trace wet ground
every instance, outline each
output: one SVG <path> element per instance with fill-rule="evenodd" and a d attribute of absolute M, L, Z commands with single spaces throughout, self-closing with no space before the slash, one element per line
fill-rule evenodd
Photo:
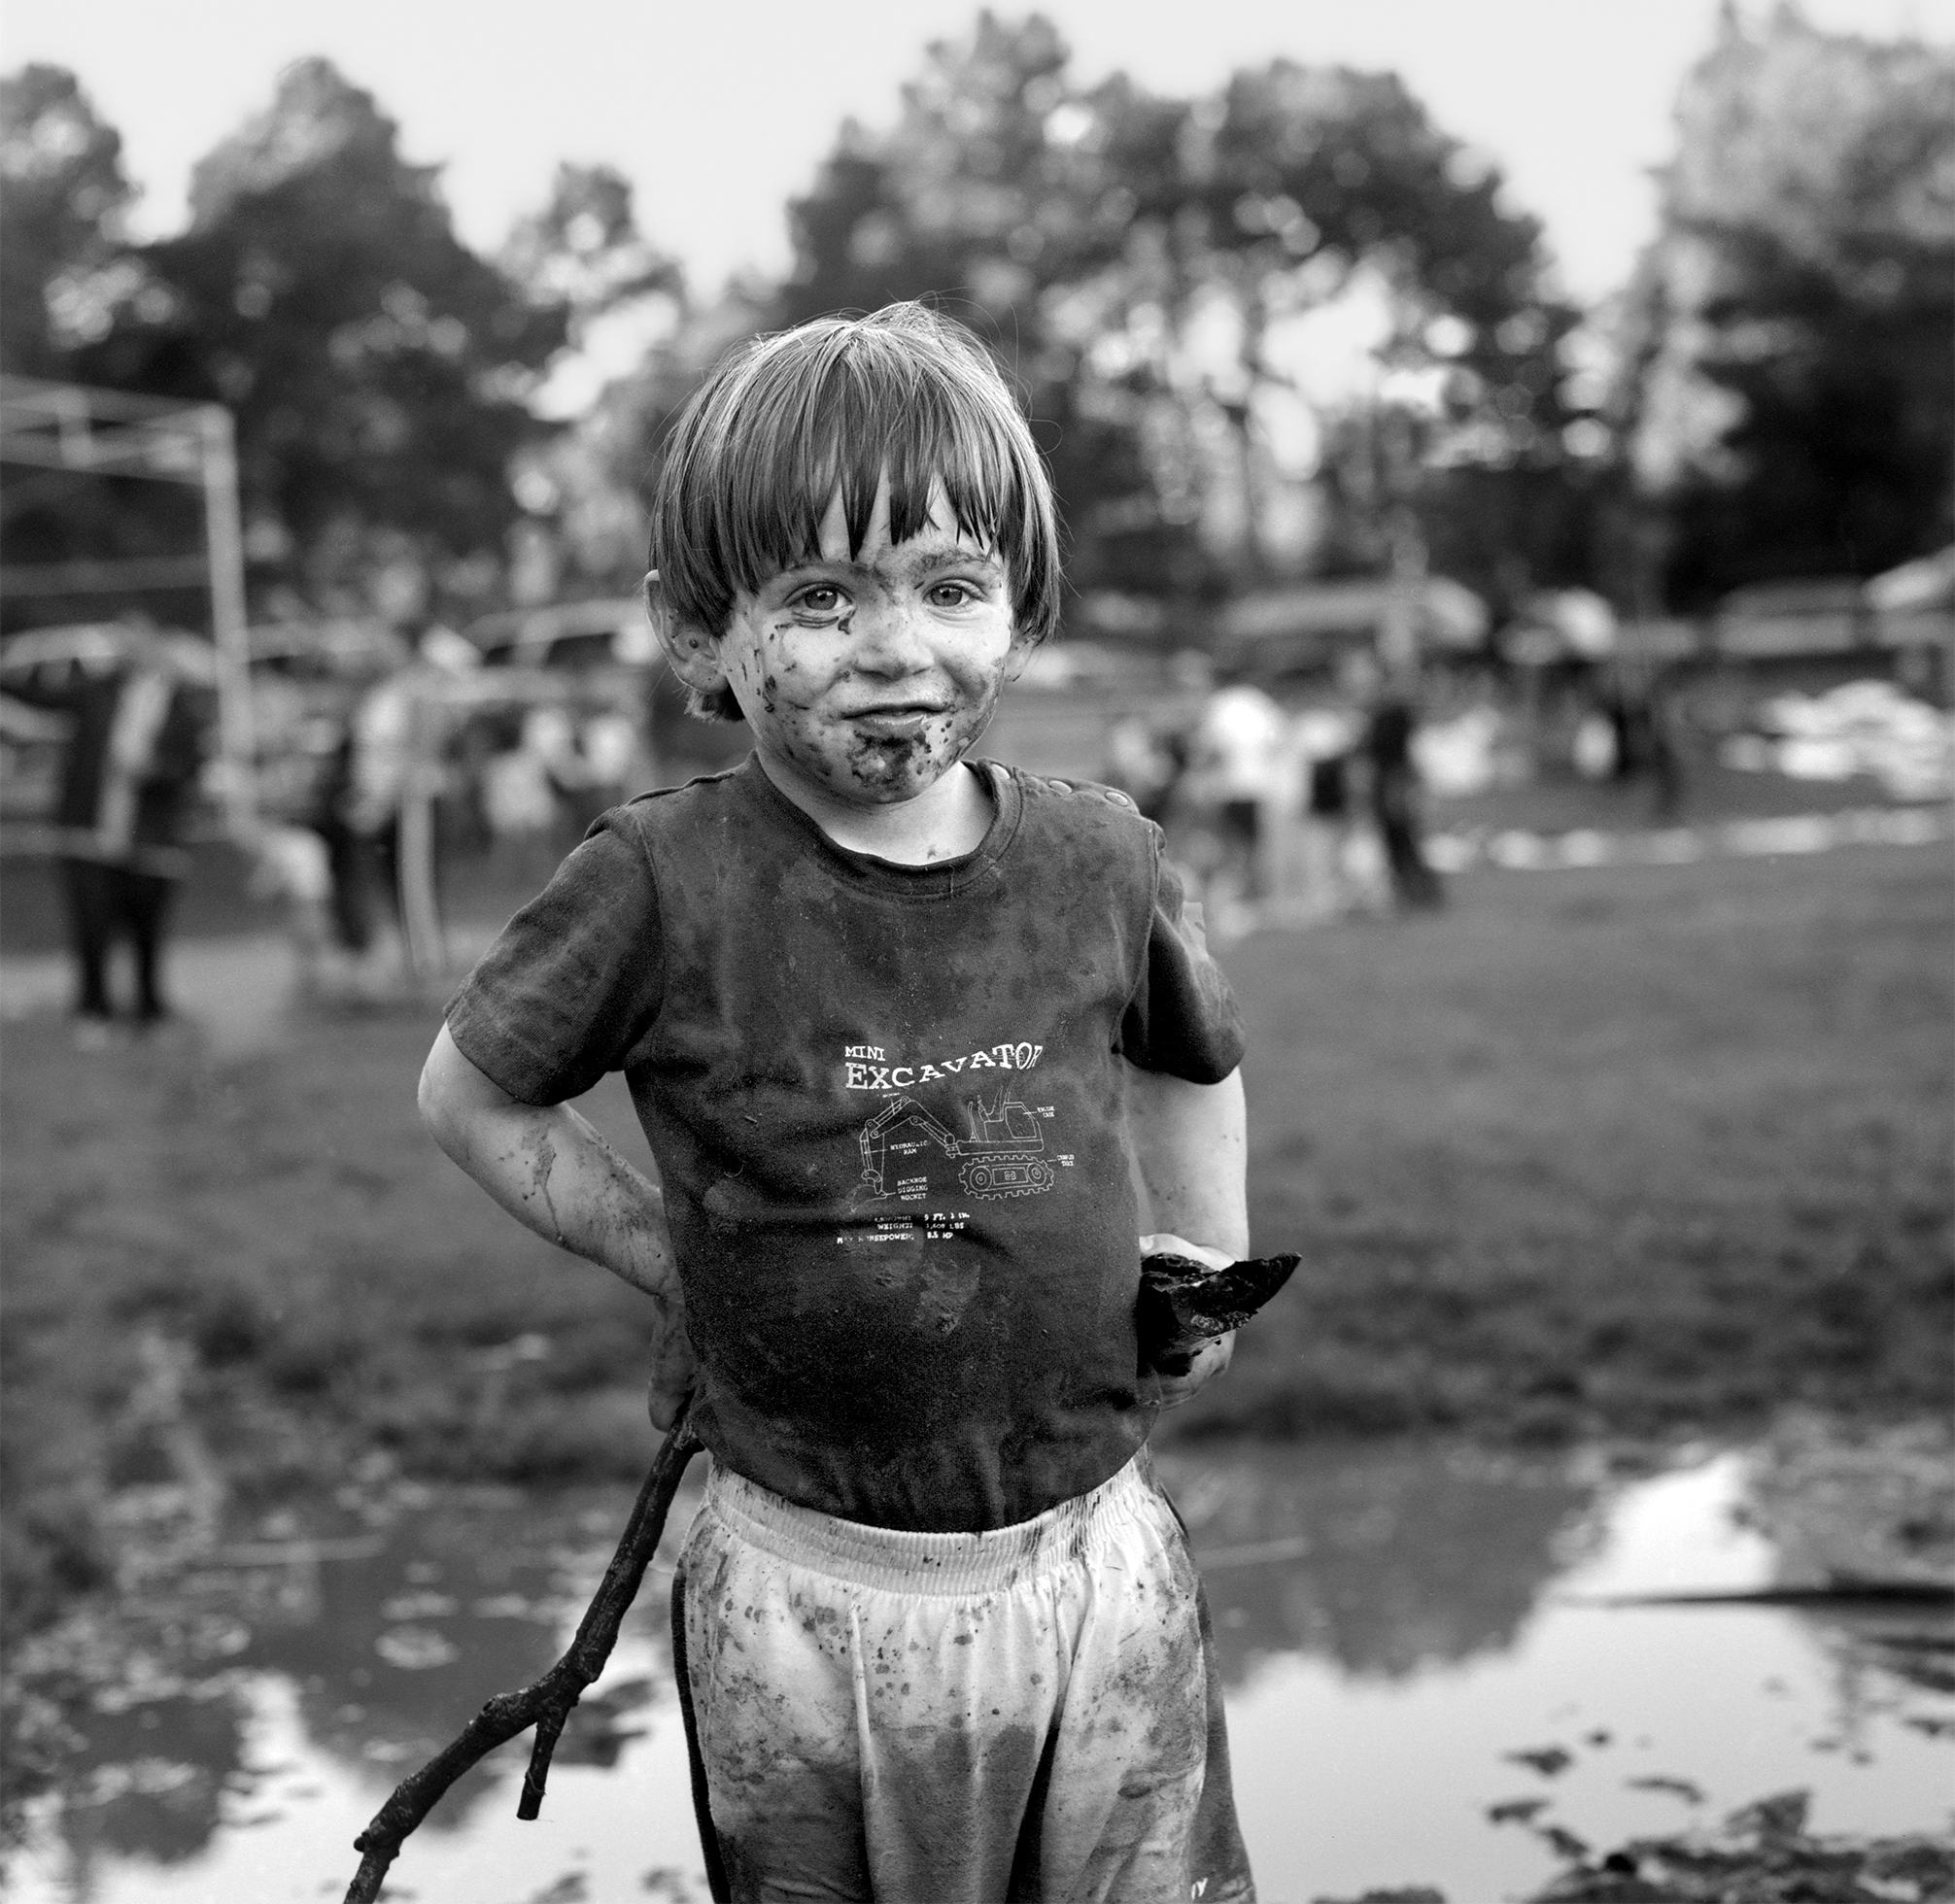
<path fill-rule="evenodd" d="M 1577 1853 L 1713 1819 L 1766 1793 L 1806 1788 L 1816 1833 L 1946 1830 L 1955 1797 L 1955 1622 L 1932 1605 L 1623 1604 L 1631 1595 L 1750 1592 L 1783 1580 L 1788 1561 L 1752 1523 L 1749 1457 L 1705 1449 L 1640 1476 L 1593 1456 L 1531 1460 L 1452 1448 L 1175 1450 L 1162 1463 L 1202 1554 L 1226 1675 L 1238 1794 L 1266 1904 L 1427 1883 L 1458 1904 L 1528 1895 Z M 350 1842 L 394 1783 L 462 1724 L 484 1696 L 533 1678 L 566 1641 L 623 1521 L 622 1492 L 441 1494 L 379 1483 L 348 1489 L 329 1522 L 276 1513 L 229 1538 L 211 1558 L 130 1584 L 149 1613 L 115 1683 L 100 1689 L 63 1784 L 39 1806 L 7 1893 L 24 1904 L 264 1904 L 339 1896 L 356 1863 Z M 525 1749 L 507 1746 L 445 1799 L 404 1851 L 387 1896 L 506 1904 L 704 1897 L 666 1639 L 666 1579 L 653 1576 L 603 1681 L 573 1717 L 538 1823 L 513 1817 Z M 160 1495 L 151 1505 L 162 1526 L 183 1505 Z"/>

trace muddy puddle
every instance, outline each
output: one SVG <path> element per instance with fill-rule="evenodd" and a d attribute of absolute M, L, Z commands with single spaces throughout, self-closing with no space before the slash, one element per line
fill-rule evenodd
<path fill-rule="evenodd" d="M 1809 1789 L 1813 1831 L 1933 1831 L 1949 1823 L 1955 1694 L 1949 1615 L 1929 1609 L 1620 1603 L 1626 1595 L 1746 1591 L 1773 1582 L 1780 1560 L 1745 1518 L 1746 1456 L 1705 1452 L 1652 1476 L 1614 1478 L 1600 1461 L 1510 1461 L 1451 1450 L 1202 1449 L 1162 1458 L 1204 1560 L 1228 1686 L 1238 1796 L 1266 1904 L 1428 1883 L 1458 1904 L 1524 1896 L 1558 1872 L 1576 1840 L 1598 1848 L 1704 1821 L 1772 1791 Z M 623 1521 L 623 1491 L 541 1498 L 349 1492 L 340 1522 L 303 1537 L 275 1514 L 200 1567 L 158 1586 L 145 1649 L 92 1716 L 62 1787 L 39 1803 L 6 1893 L 27 1904 L 266 1904 L 340 1897 L 356 1863 L 350 1843 L 396 1780 L 463 1724 L 484 1696 L 533 1678 L 566 1643 Z M 603 1681 L 572 1718 L 538 1823 L 513 1817 L 526 1746 L 507 1747 L 450 1794 L 402 1853 L 388 1898 L 519 1904 L 703 1899 L 659 1576 L 649 1582 Z"/>

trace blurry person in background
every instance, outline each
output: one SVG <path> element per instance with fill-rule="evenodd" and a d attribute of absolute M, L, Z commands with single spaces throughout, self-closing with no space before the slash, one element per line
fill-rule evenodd
<path fill-rule="evenodd" d="M 1409 665 L 1388 670 L 1373 653 L 1360 649 L 1347 658 L 1340 683 L 1364 721 L 1361 753 L 1366 770 L 1368 803 L 1386 858 L 1393 899 L 1401 910 L 1436 908 L 1444 902 L 1444 886 L 1424 857 L 1420 779 L 1412 746 L 1417 724 L 1415 678 Z"/>
<path fill-rule="evenodd" d="M 631 797 L 637 790 L 629 783 L 636 759 L 636 736 L 629 718 L 613 710 L 600 710 L 581 719 L 570 706 L 546 704 L 529 710 L 523 722 L 521 746 L 536 760 L 551 795 L 558 832 L 566 849 L 580 840 L 599 815 Z"/>
<path fill-rule="evenodd" d="M 1301 709 L 1292 721 L 1292 746 L 1299 763 L 1301 817 L 1298 824 L 1295 862 L 1296 902 L 1306 920 L 1336 918 L 1353 908 L 1359 895 L 1350 863 L 1357 799 L 1355 755 L 1361 735 L 1360 723 L 1352 708 L 1341 700 Z"/>
<path fill-rule="evenodd" d="M 1675 822 L 1683 815 L 1688 788 L 1688 707 L 1675 680 L 1658 671 L 1648 684 L 1643 704 L 1645 763 L 1652 781 L 1653 817 L 1663 823 Z"/>
<path fill-rule="evenodd" d="M 1663 822 L 1674 821 L 1683 809 L 1685 782 L 1680 705 L 1674 684 L 1655 664 L 1619 662 L 1609 676 L 1603 705 L 1615 732 L 1614 777 L 1621 783 L 1646 777 L 1649 782 L 1652 817 Z"/>
<path fill-rule="evenodd" d="M 1103 779 L 1126 793 L 1145 817 L 1163 827 L 1185 763 L 1185 750 L 1140 714 L 1129 714 L 1114 722 L 1107 734 Z"/>
<path fill-rule="evenodd" d="M 330 764 L 323 776 L 311 826 L 326 846 L 329 878 L 329 902 L 333 943 L 341 954 L 363 961 L 375 944 L 374 889 L 378 884 L 389 915 L 394 911 L 398 815 L 396 776 L 400 749 L 391 729 L 399 726 L 403 745 L 407 711 L 394 689 L 405 668 L 383 673 L 345 713 Z"/>
<path fill-rule="evenodd" d="M 1269 852 L 1274 808 L 1281 798 L 1286 725 L 1282 711 L 1267 693 L 1252 684 L 1238 683 L 1216 690 L 1205 705 L 1192 736 L 1190 767 L 1183 786 L 1199 833 L 1208 834 L 1198 863 L 1205 883 L 1204 901 L 1226 932 L 1226 914 L 1267 896 L 1272 885 Z"/>
<path fill-rule="evenodd" d="M 352 711 L 336 770 L 327 783 L 315 827 L 326 843 L 332 878 L 332 917 L 340 949 L 362 962 L 381 950 L 386 928 L 397 938 L 400 922 L 400 834 L 402 808 L 430 732 L 421 708 L 450 682 L 479 666 L 479 652 L 463 636 L 437 625 L 421 635 L 413 661 L 387 673 L 365 692 Z"/>
<path fill-rule="evenodd" d="M 76 1042 L 83 1049 L 101 1049 L 111 1042 L 115 1014 L 107 980 L 110 952 L 118 937 L 127 936 L 134 960 L 134 1019 L 139 1030 L 153 1027 L 169 1014 L 161 981 L 162 943 L 170 901 L 189 861 L 183 844 L 185 824 L 205 752 L 210 714 L 210 672 L 189 637 L 171 637 L 141 619 L 127 624 L 120 657 L 105 668 L 80 668 L 66 688 L 33 697 L 70 712 L 74 725 L 63 762 L 56 823 L 77 979 Z"/>

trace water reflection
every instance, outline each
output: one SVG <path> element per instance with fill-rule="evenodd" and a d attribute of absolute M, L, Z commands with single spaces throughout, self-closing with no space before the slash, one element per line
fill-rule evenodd
<path fill-rule="evenodd" d="M 1397 1678 L 1340 1671 L 1309 1648 L 1268 1657 L 1230 1701 L 1239 1788 L 1269 1904 L 1418 1883 L 1441 1887 L 1457 1904 L 1525 1895 L 1547 1883 L 1566 1855 L 1708 1821 L 1766 1793 L 1809 1786 L 1815 1831 L 1931 1831 L 1949 1820 L 1946 1736 L 1955 1703 L 1892 1669 L 1892 1652 L 1866 1644 L 1878 1627 L 1905 1623 L 1946 1661 L 1953 1636 L 1945 1616 L 1837 1615 L 1756 1605 L 1613 1606 L 1614 1597 L 1692 1588 L 1744 1591 L 1771 1583 L 1777 1555 L 1739 1516 L 1747 1464 L 1727 1453 L 1624 1488 L 1596 1488 L 1547 1539 L 1552 1577 L 1495 1649 L 1470 1650 Z M 1417 1566 L 1427 1535 L 1411 1527 L 1396 1558 Z M 1491 1515 L 1481 1531 L 1487 1546 L 1505 1546 L 1506 1526 Z"/>
<path fill-rule="evenodd" d="M 1733 1518 L 1745 1467 L 1730 1455 L 1624 1486 L 1582 1463 L 1505 1461 L 1455 1450 L 1181 1450 L 1161 1464 L 1204 1559 L 1227 1681 L 1245 1827 L 1269 1904 L 1423 1881 L 1461 1904 L 1521 1894 L 1554 1873 L 1554 1845 L 1663 1830 L 1794 1784 L 1813 1786 L 1817 1829 L 1928 1829 L 1943 1817 L 1950 1639 L 1913 1615 L 1825 1620 L 1776 1608 L 1610 1608 L 1612 1594 L 1753 1585 L 1771 1579 L 1772 1549 Z M 354 1867 L 350 1841 L 402 1772 L 461 1727 L 486 1695 L 532 1679 L 566 1642 L 623 1521 L 626 1497 L 607 1493 L 543 1500 L 479 1494 L 367 1504 L 311 1543 L 279 1520 L 157 1599 L 126 1682 L 86 1723 L 87 1740 L 11 1876 L 21 1904 L 243 1904 L 337 1896 Z M 499 1904 L 704 1897 L 671 1683 L 663 1579 L 652 1580 L 629 1621 L 610 1670 L 572 1719 L 538 1824 L 513 1819 L 523 1749 L 506 1748 L 451 1793 L 408 1845 L 388 1894 Z"/>
<path fill-rule="evenodd" d="M 92 1868 L 104 1858 L 136 1857 L 166 1864 L 181 1862 L 202 1852 L 218 1825 L 221 1794 L 239 1770 L 243 1754 L 243 1716 L 228 1683 L 213 1696 L 185 1697 L 143 1704 L 122 1713 L 98 1714 L 87 1725 L 88 1771 L 62 1820 L 80 1868 Z"/>
<path fill-rule="evenodd" d="M 629 1497 L 604 1489 L 548 1501 L 483 1492 L 418 1498 L 411 1488 L 375 1503 L 322 1540 L 295 1538 L 286 1524 L 227 1549 L 222 1561 L 169 1583 L 141 1620 L 129 1682 L 86 1722 L 86 1739 L 7 1889 L 27 1899 L 239 1901 L 339 1896 L 357 1862 L 350 1842 L 397 1779 L 463 1725 L 488 1694 L 526 1683 L 552 1662 L 574 1628 L 621 1527 Z M 422 1826 L 388 1895 L 523 1899 L 703 1894 L 670 1680 L 663 1596 L 654 1581 L 630 1617 L 605 1679 L 585 1699 L 557 1754 L 544 1824 L 517 1826 L 512 1817 L 523 1753 L 509 1747 L 457 1784 Z M 630 1788 L 676 1750 L 654 1782 L 684 1802 L 662 1807 Z M 646 1843 L 675 1847 L 669 1870 L 644 1854 Z M 609 1838 L 630 1866 L 602 1853 Z"/>
<path fill-rule="evenodd" d="M 305 1581 L 310 1616 L 258 1627 L 247 1661 L 292 1680 L 310 1743 L 352 1764 L 382 1768 L 385 1784 L 459 1731 L 490 1692 L 518 1687 L 556 1658 L 561 1628 L 573 1622 L 623 1521 L 624 1501 L 606 1495 L 552 1505 L 502 1495 L 441 1498 L 417 1512 L 366 1554 L 330 1561 L 285 1563 Z M 463 1814 L 482 1796 L 500 1769 L 499 1761 L 451 1792 L 441 1811 Z"/>
<path fill-rule="evenodd" d="M 1251 1677 L 1262 1659 L 1300 1651 L 1330 1660 L 1355 1679 L 1394 1679 L 1511 1645 L 1547 1582 L 1586 1534 L 1597 1478 L 1583 1479 L 1564 1462 L 1518 1461 L 1464 1449 L 1404 1449 L 1358 1446 L 1323 1450 L 1261 1446 L 1233 1450 L 1225 1460 L 1178 1453 L 1163 1456 L 1160 1467 L 1203 1556 L 1225 1677 L 1233 1687 Z"/>

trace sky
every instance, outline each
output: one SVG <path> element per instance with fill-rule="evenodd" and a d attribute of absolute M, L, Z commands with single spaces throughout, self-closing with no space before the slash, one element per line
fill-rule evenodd
<path fill-rule="evenodd" d="M 46 60 L 74 69 L 101 116 L 123 135 L 126 171 L 143 189 L 133 222 L 140 237 L 178 229 L 193 161 L 268 101 L 282 66 L 323 52 L 400 124 L 405 156 L 443 166 L 443 187 L 466 241 L 494 251 L 517 217 L 542 203 L 558 161 L 610 162 L 635 182 L 641 228 L 709 295 L 737 268 L 778 273 L 789 259 L 783 206 L 807 186 L 844 118 L 888 124 L 927 42 L 968 32 L 976 0 L 832 0 L 825 7 L 755 0 L 559 0 L 506 7 L 449 0 L 7 0 L 0 17 L 0 68 Z M 1043 0 L 1072 49 L 1074 77 L 1085 84 L 1121 69 L 1154 91 L 1184 96 L 1218 86 L 1232 70 L 1276 58 L 1398 70 L 1443 129 L 1494 156 L 1506 172 L 1513 202 L 1542 218 L 1566 289 L 1590 302 L 1620 287 L 1655 221 L 1651 170 L 1666 156 L 1676 85 L 1712 38 L 1718 0 Z M 1955 0 L 1803 0 L 1807 17 L 1829 28 L 1955 43 Z"/>

